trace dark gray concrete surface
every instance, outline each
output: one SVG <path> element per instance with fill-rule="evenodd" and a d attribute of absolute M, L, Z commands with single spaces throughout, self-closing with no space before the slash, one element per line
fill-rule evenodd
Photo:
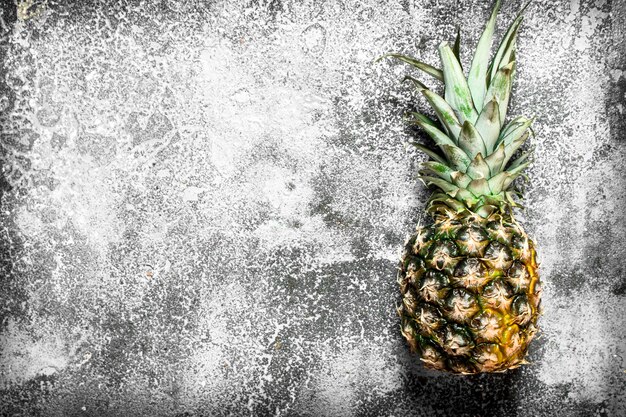
<path fill-rule="evenodd" d="M 536 115 L 535 155 L 524 190 L 527 206 L 518 216 L 537 243 L 545 287 L 541 337 L 532 344 L 528 366 L 503 374 L 460 377 L 426 371 L 409 351 L 397 330 L 395 269 L 404 238 L 422 216 L 427 193 L 414 177 L 420 156 L 404 145 L 417 134 L 402 123 L 401 113 L 412 105 L 425 109 L 426 104 L 398 80 L 410 69 L 395 63 L 371 64 L 374 58 L 388 51 L 405 52 L 437 64 L 436 45 L 453 37 L 455 24 L 461 24 L 465 65 L 490 9 L 490 2 L 421 0 L 389 2 L 161 1 L 49 2 L 17 9 L 11 0 L 3 2 L 0 26 L 1 197 L 0 204 L 0 414 L 10 416 L 408 416 L 626 416 L 625 143 L 626 48 L 624 3 L 615 1 L 534 1 L 520 33 L 518 77 L 510 114 Z M 504 1 L 498 34 L 523 3 Z"/>

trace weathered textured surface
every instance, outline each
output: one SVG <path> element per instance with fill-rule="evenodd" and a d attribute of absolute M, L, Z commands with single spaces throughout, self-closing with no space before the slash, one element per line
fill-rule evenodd
<path fill-rule="evenodd" d="M 380 7 L 380 2 L 162 2 L 109 1 L 116 6 L 48 2 L 43 13 L 23 21 L 10 1 L 2 3 L 0 96 L 2 173 L 1 230 L 0 415 L 91 416 L 291 415 L 310 416 L 413 415 L 576 415 L 626 415 L 626 318 L 625 181 L 626 7 L 616 0 L 535 2 L 528 11 L 519 42 L 519 68 L 511 114 L 536 114 L 535 159 L 526 188 L 527 209 L 519 216 L 538 246 L 544 289 L 542 336 L 531 346 L 531 365 L 505 374 L 459 377 L 424 370 L 408 352 L 398 330 L 396 268 L 403 241 L 421 215 L 427 193 L 413 178 L 419 156 L 403 146 L 415 133 L 402 124 L 401 113 L 411 104 L 427 106 L 398 81 L 409 69 L 393 63 L 371 64 L 374 57 L 391 50 L 413 54 L 436 64 L 436 44 L 453 36 L 454 24 L 462 23 L 464 39 L 476 39 L 489 12 L 490 2 L 398 1 Z M 510 21 L 521 2 L 505 2 L 499 25 Z M 467 65 L 473 41 L 462 50 Z"/>

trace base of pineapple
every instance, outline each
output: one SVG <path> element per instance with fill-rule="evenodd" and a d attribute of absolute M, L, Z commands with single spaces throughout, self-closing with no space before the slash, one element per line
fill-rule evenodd
<path fill-rule="evenodd" d="M 524 365 L 528 345 L 537 333 L 537 320 L 540 313 L 541 288 L 534 244 L 510 214 L 495 213 L 486 218 L 467 211 L 461 214 L 436 215 L 432 225 L 417 228 L 416 233 L 407 240 L 401 262 L 398 277 L 402 298 L 398 313 L 401 319 L 401 330 L 412 351 L 417 352 L 427 367 L 462 374 L 472 374 L 484 372 L 501 372 Z"/>

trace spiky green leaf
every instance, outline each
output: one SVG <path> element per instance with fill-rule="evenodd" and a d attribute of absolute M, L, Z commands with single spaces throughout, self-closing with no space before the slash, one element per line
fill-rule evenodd
<path fill-rule="evenodd" d="M 462 128 L 460 133 L 458 142 L 460 147 L 465 151 L 470 158 L 474 158 L 478 153 L 486 154 L 486 150 L 485 145 L 481 136 L 473 124 L 468 121 L 465 121 Z"/>
<path fill-rule="evenodd" d="M 420 113 L 416 112 L 407 112 L 404 114 L 404 118 L 406 122 L 417 124 L 417 121 L 430 125 L 434 127 L 438 127 L 438 126 L 433 120 L 426 116 Z"/>
<path fill-rule="evenodd" d="M 521 174 L 521 172 L 519 172 L 515 174 L 509 174 L 505 180 L 502 187 L 503 190 L 507 190 L 511 185 L 515 179 L 519 177 Z"/>
<path fill-rule="evenodd" d="M 423 181 L 426 186 L 434 185 L 442 190 L 447 193 L 450 192 L 454 192 L 458 190 L 458 187 L 440 178 L 433 177 L 427 176 L 419 176 L 418 178 Z"/>
<path fill-rule="evenodd" d="M 476 108 L 479 109 L 483 108 L 484 98 L 487 88 L 486 77 L 489 66 L 489 58 L 496 21 L 496 17 L 500 6 L 500 0 L 497 0 L 492 11 L 491 15 L 479 40 L 472 61 L 468 77 L 468 84 Z"/>
<path fill-rule="evenodd" d="M 509 191 L 505 191 L 504 194 L 506 198 L 507 201 L 511 207 L 524 207 L 516 201 L 516 193 Z M 508 184 L 507 187 L 508 189 Z"/>
<path fill-rule="evenodd" d="M 428 87 L 420 81 L 413 77 L 408 75 L 407 75 L 403 78 L 402 82 L 411 81 L 418 90 L 428 89 Z"/>
<path fill-rule="evenodd" d="M 483 218 L 487 218 L 493 213 L 496 211 L 496 206 L 488 205 L 483 205 L 475 209 L 475 213 Z"/>
<path fill-rule="evenodd" d="M 449 145 L 456 146 L 456 144 L 443 132 L 436 127 L 430 124 L 431 123 L 426 123 L 416 118 L 415 123 L 423 129 L 435 142 L 440 148 L 445 145 Z"/>
<path fill-rule="evenodd" d="M 509 61 L 505 63 L 507 64 L 511 62 L 516 62 L 516 53 L 515 49 L 513 49 L 510 55 Z M 514 80 L 515 78 L 516 70 L 516 66 L 514 66 L 511 76 L 511 79 Z"/>
<path fill-rule="evenodd" d="M 441 192 L 435 192 L 429 200 L 431 207 L 433 203 L 440 202 L 445 204 L 450 207 L 457 212 L 460 212 L 466 209 L 462 203 L 446 194 Z"/>
<path fill-rule="evenodd" d="M 507 124 L 502 131 L 498 140 L 498 144 L 503 143 L 506 145 L 515 141 L 525 133 L 527 132 L 534 120 L 534 118 L 529 119 L 523 116 L 519 116 L 514 119 Z"/>
<path fill-rule="evenodd" d="M 448 161 L 450 166 L 456 170 L 465 172 L 471 161 L 468 157 L 466 153 L 458 147 L 454 145 L 443 145 L 442 149 Z"/>
<path fill-rule="evenodd" d="M 444 157 L 440 155 L 436 152 L 429 148 L 421 144 L 412 142 L 411 144 L 417 149 L 422 152 L 424 153 L 434 160 L 443 164 L 448 164 L 448 162 Z"/>
<path fill-rule="evenodd" d="M 494 99 L 492 99 L 484 106 L 479 116 L 475 126 L 484 141 L 487 153 L 492 152 L 499 137 L 501 127 L 498 102 Z"/>
<path fill-rule="evenodd" d="M 471 161 L 466 171 L 467 175 L 474 179 L 489 178 L 490 170 L 489 172 L 489 167 L 483 158 L 481 153 L 478 153 Z"/>
<path fill-rule="evenodd" d="M 459 171 L 454 171 L 451 175 L 451 179 L 454 184 L 461 188 L 466 188 L 468 185 L 472 180 L 473 179 L 464 173 Z"/>
<path fill-rule="evenodd" d="M 447 165 L 439 162 L 433 161 L 428 161 L 421 163 L 424 170 L 436 175 L 441 178 L 449 182 L 453 182 L 451 175 L 456 172 Z"/>
<path fill-rule="evenodd" d="M 491 191 L 492 194 L 499 194 L 503 189 L 503 185 L 509 175 L 509 173 L 505 172 L 501 172 L 496 175 L 492 177 L 488 180 L 489 187 Z"/>
<path fill-rule="evenodd" d="M 505 157 L 503 161 L 502 166 L 504 167 L 519 148 L 522 146 L 529 136 L 529 132 L 525 132 L 522 136 L 511 142 L 505 145 Z"/>
<path fill-rule="evenodd" d="M 445 88 L 445 99 L 456 112 L 459 120 L 462 124 L 466 119 L 474 124 L 478 116 L 474 106 L 469 88 L 461 67 L 452 50 L 447 42 L 443 42 L 439 48 L 439 52 L 443 68 Z"/>
<path fill-rule="evenodd" d="M 483 200 L 484 204 L 491 205 L 496 207 L 500 207 L 502 205 L 504 196 L 500 193 L 496 193 L 498 194 L 494 194 L 483 196 L 482 198 L 482 202 Z"/>
<path fill-rule="evenodd" d="M 484 178 L 481 178 L 472 180 L 468 185 L 467 188 L 471 193 L 477 197 L 490 194 L 491 192 L 488 184 L 488 180 Z"/>
<path fill-rule="evenodd" d="M 512 162 L 511 162 L 507 168 L 508 169 L 514 169 L 523 163 L 527 161 L 532 153 L 533 152 L 525 152 Z"/>
<path fill-rule="evenodd" d="M 430 104 L 439 119 L 444 126 L 450 136 L 456 141 L 461 130 L 461 126 L 458 119 L 455 114 L 454 111 L 446 101 L 440 96 L 430 90 L 421 90 L 422 93 Z"/>
<path fill-rule="evenodd" d="M 391 54 L 386 54 L 378 58 L 375 62 L 378 62 L 383 59 L 389 57 L 395 58 L 412 66 L 432 76 L 441 81 L 444 81 L 444 78 L 442 70 L 436 68 L 426 63 L 420 61 L 412 57 L 406 55 L 394 53 L 389 53 Z"/>
<path fill-rule="evenodd" d="M 490 71 L 490 79 L 492 83 L 498 70 L 512 62 L 512 58 L 515 54 L 517 30 L 520 26 L 516 26 L 509 43 L 503 53 L 500 57 L 496 56 L 491 64 Z M 495 59 L 499 59 L 497 67 Z"/>
<path fill-rule="evenodd" d="M 503 167 L 502 165 L 505 157 L 505 145 L 501 143 L 496 149 L 493 153 L 489 154 L 485 159 L 485 161 L 489 167 L 490 172 L 490 176 L 494 176 L 498 174 L 498 173 L 502 171 Z"/>
<path fill-rule="evenodd" d="M 528 4 L 523 7 L 514 21 L 512 22 L 504 36 L 492 61 L 489 70 L 490 75 L 489 80 L 493 80 L 500 68 L 508 64 L 515 48 L 515 42 L 518 30 L 523 18 L 523 13 Z"/>
<path fill-rule="evenodd" d="M 510 167 L 504 172 L 508 172 L 510 176 L 511 175 L 520 175 L 525 168 L 530 164 L 530 161 L 527 161 L 520 164 L 519 164 L 512 168 Z"/>
<path fill-rule="evenodd" d="M 474 207 L 479 201 L 479 199 L 475 196 L 469 190 L 465 189 L 458 189 L 458 191 L 454 192 L 454 193 L 453 197 L 464 202 L 470 209 Z"/>
<path fill-rule="evenodd" d="M 505 120 L 508 106 L 512 82 L 511 78 L 513 70 L 514 70 L 515 62 L 511 62 L 500 69 L 497 72 L 489 87 L 484 100 L 490 101 L 495 99 L 498 104 L 500 124 L 503 125 Z"/>
<path fill-rule="evenodd" d="M 460 30 L 460 26 L 457 26 L 457 31 L 454 44 L 453 45 L 453 52 L 457 60 L 461 66 L 462 67 L 460 55 L 460 43 L 461 37 Z"/>

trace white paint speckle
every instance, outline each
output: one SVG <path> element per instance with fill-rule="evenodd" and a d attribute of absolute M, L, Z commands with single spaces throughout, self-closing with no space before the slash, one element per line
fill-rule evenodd
<path fill-rule="evenodd" d="M 205 191 L 205 189 L 198 187 L 190 186 L 192 187 L 188 187 L 183 190 L 182 197 L 183 201 L 187 201 L 188 202 L 193 201 L 197 201 L 198 200 L 200 195 Z"/>

